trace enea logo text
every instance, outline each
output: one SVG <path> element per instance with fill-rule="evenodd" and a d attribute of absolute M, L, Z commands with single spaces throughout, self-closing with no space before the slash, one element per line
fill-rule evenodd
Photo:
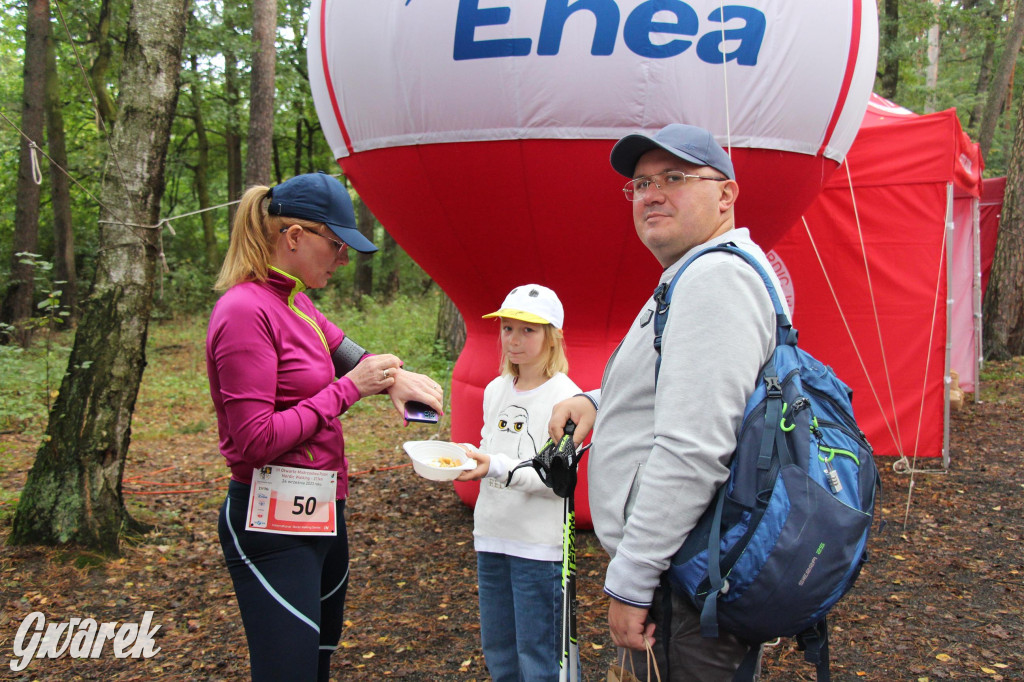
<path fill-rule="evenodd" d="M 695 10 L 688 4 L 679 0 L 646 0 L 627 15 L 622 26 L 622 35 L 625 46 L 637 55 L 648 58 L 670 58 L 680 55 L 696 44 L 695 53 L 700 60 L 712 64 L 733 61 L 744 66 L 756 65 L 766 26 L 766 16 L 756 8 L 740 5 L 729 5 L 713 9 L 702 24 Z M 622 18 L 620 9 L 614 0 L 548 0 L 545 5 L 536 48 L 536 55 L 549 56 L 559 54 L 564 26 L 574 12 L 588 12 L 593 16 L 595 27 L 590 53 L 595 56 L 611 55 L 615 48 Z M 512 7 L 479 7 L 480 0 L 460 0 L 454 40 L 454 60 L 463 60 L 524 56 L 531 54 L 534 41 L 529 37 L 483 40 L 476 40 L 477 27 L 505 25 L 510 22 Z M 738 46 L 730 52 L 724 53 L 719 49 L 723 41 L 738 41 Z M 735 20 L 743 23 L 723 30 L 723 23 Z M 664 36 L 682 36 L 666 41 Z M 674 21 L 665 21 L 670 15 L 674 15 Z M 656 43 L 651 35 L 657 35 L 659 39 Z"/>

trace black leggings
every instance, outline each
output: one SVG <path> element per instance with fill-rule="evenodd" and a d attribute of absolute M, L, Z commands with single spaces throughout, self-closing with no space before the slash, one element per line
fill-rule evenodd
<path fill-rule="evenodd" d="M 254 682 L 287 680 L 328 682 L 331 655 L 336 649 L 341 636 L 349 566 L 349 554 L 344 514 L 345 500 L 337 500 L 337 537 L 289 535 L 244 530 L 250 486 L 231 480 L 218 523 L 219 537 L 234 587 L 248 642 L 252 678 Z"/>

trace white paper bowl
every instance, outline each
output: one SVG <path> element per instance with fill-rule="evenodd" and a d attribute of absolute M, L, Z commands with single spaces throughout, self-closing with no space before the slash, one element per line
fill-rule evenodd
<path fill-rule="evenodd" d="M 452 481 L 463 471 L 475 468 L 476 461 L 468 457 L 464 450 L 454 443 L 434 440 L 425 440 L 421 441 L 409 441 L 404 443 L 403 447 L 412 461 L 414 472 L 427 479 L 437 481 Z M 451 467 L 438 466 L 435 461 L 441 458 L 447 458 L 460 462 L 459 466 Z"/>

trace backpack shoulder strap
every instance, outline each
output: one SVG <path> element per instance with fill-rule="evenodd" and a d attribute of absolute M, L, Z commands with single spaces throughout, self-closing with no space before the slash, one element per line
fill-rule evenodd
<path fill-rule="evenodd" d="M 710 252 L 727 252 L 742 258 L 758 273 L 768 292 L 776 315 L 777 337 L 777 344 L 796 344 L 796 332 L 793 328 L 770 277 L 755 257 L 730 242 L 704 249 L 688 259 L 680 268 L 669 283 L 661 283 L 655 291 L 654 347 L 658 356 L 656 363 L 656 379 L 660 366 L 662 338 L 673 291 L 681 275 L 698 258 Z"/>

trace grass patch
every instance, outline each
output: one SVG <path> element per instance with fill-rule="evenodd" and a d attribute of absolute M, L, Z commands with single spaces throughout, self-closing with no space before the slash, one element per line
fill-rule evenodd
<path fill-rule="evenodd" d="M 7 525 L 12 521 L 17 508 L 18 502 L 20 498 L 20 490 L 14 491 L 4 489 L 0 489 L 0 524 Z"/>
<path fill-rule="evenodd" d="M 54 399 L 67 365 L 72 336 L 70 332 L 54 332 L 49 343 L 38 341 L 27 349 L 14 345 L 0 345 L 0 432 L 41 434 L 45 428 L 48 410 Z"/>
<path fill-rule="evenodd" d="M 980 397 L 982 401 L 1017 406 L 1024 406 L 1024 396 L 1019 389 L 1019 383 L 1024 377 L 1024 356 L 1019 356 L 1007 361 L 986 361 L 984 369 L 980 374 Z"/>
<path fill-rule="evenodd" d="M 988 381 L 998 381 L 1019 379 L 1024 378 L 1024 356 L 1019 356 L 1010 360 L 1004 361 L 986 361 L 980 374 L 980 378 L 983 382 Z"/>
<path fill-rule="evenodd" d="M 110 559 L 102 555 L 89 552 L 83 552 L 74 556 L 72 563 L 76 569 L 83 570 L 89 570 L 105 566 Z"/>
<path fill-rule="evenodd" d="M 435 288 L 422 296 L 414 299 L 401 294 L 389 303 L 380 303 L 368 297 L 364 298 L 360 308 L 340 304 L 335 300 L 329 299 L 321 305 L 321 309 L 328 318 L 340 327 L 358 343 L 371 352 L 380 354 L 391 353 L 401 358 L 409 370 L 427 374 L 446 383 L 453 368 L 434 338 L 441 297 L 440 292 Z"/>

